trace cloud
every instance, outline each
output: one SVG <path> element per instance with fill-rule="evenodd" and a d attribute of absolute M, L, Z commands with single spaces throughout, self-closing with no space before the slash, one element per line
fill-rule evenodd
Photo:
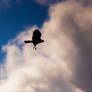
<path fill-rule="evenodd" d="M 8 79 L 3 82 L 3 83 L 5 83 L 0 86 L 1 87 L 0 92 L 1 90 L 4 92 L 7 90 L 9 92 L 13 92 L 11 91 L 18 92 L 24 92 L 22 91 L 30 92 L 28 91 L 36 92 L 40 91 L 41 92 L 45 91 L 46 92 L 61 92 L 61 90 L 65 92 L 79 92 L 77 88 L 72 86 L 72 85 L 68 80 L 71 75 L 71 72 L 69 68 L 68 67 L 67 63 L 64 58 L 65 58 L 68 53 L 64 50 L 62 49 L 65 47 L 61 48 L 61 44 L 60 46 L 58 40 L 55 36 L 55 38 L 52 37 L 56 34 L 53 34 L 50 38 L 51 33 L 49 33 L 49 29 L 50 30 L 48 27 L 48 33 L 46 37 L 48 36 L 48 40 L 47 41 L 44 35 L 43 39 L 44 38 L 46 42 L 46 44 L 42 44 L 39 46 L 37 51 L 34 51 L 32 47 L 33 46 L 27 45 L 23 45 L 23 46 L 20 50 L 19 45 L 26 39 L 30 39 L 30 38 L 32 35 L 32 31 L 35 27 L 34 28 L 29 30 L 29 31 L 21 33 L 17 38 L 9 42 L 7 46 L 3 47 L 3 50 L 7 52 L 6 60 L 7 64 L 6 62 L 7 67 Z M 59 48 L 62 50 L 58 53 L 56 53 Z M 72 45 L 72 43 L 68 42 L 68 39 L 65 40 L 69 43 L 66 43 Z M 54 41 L 49 41 L 49 39 L 51 39 Z M 15 43 L 18 41 L 17 46 Z M 45 34 L 44 32 L 43 35 Z M 69 49 L 68 47 L 67 50 Z M 45 30 L 44 31 L 45 33 Z M 63 47 L 63 44 L 62 45 Z M 72 47 L 73 49 L 73 46 Z M 5 88 L 7 89 L 4 89 Z"/>
<path fill-rule="evenodd" d="M 40 29 L 43 35 L 42 38 L 46 41 L 43 43 L 38 45 L 37 50 L 33 50 L 33 48 L 32 44 L 25 45 L 23 42 L 25 39 L 29 39 L 32 37 L 32 33 L 35 28 L 37 28 L 38 27 L 34 26 L 20 33 L 16 38 L 9 41 L 7 45 L 2 48 L 5 53 L 6 51 L 6 57 L 5 59 L 6 63 L 5 65 L 7 73 L 7 79 L 2 81 L 0 84 L 0 91 L 3 92 L 24 92 L 22 91 L 31 92 L 60 92 L 91 92 L 92 90 L 92 84 L 91 77 L 92 71 L 91 73 L 92 62 L 91 64 L 92 56 L 91 58 L 92 52 L 92 48 L 91 50 L 92 44 L 91 38 L 92 34 L 91 29 L 92 21 L 91 12 L 92 8 L 90 5 L 85 7 L 85 6 L 78 2 L 74 1 L 67 1 L 65 2 L 59 3 L 50 7 L 49 12 L 49 16 L 50 16 L 48 20 L 44 22 L 43 27 Z"/>

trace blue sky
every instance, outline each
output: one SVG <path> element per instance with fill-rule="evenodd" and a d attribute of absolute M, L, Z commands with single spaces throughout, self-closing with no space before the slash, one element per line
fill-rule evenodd
<path fill-rule="evenodd" d="M 47 19 L 48 15 L 48 6 L 41 5 L 35 2 L 26 0 L 22 2 L 20 3 L 22 4 L 19 4 L 11 2 L 11 4 L 7 6 L 1 8 L 0 11 L 0 49 L 1 51 L 2 46 L 6 44 L 7 44 L 8 40 L 14 38 L 17 34 L 25 29 L 25 27 L 26 27 L 34 25 L 38 25 L 36 26 L 41 27 L 44 21 Z M 3 58 L 3 54 L 1 52 L 0 57 L 1 62 Z"/>

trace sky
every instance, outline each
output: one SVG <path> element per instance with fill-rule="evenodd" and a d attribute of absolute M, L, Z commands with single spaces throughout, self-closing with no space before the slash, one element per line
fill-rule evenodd
<path fill-rule="evenodd" d="M 91 41 L 92 35 L 92 0 L 38 0 L 15 0 L 17 1 L 11 0 L 1 0 L 0 7 L 0 15 L 1 25 L 0 29 L 1 34 L 0 39 L 5 40 L 0 42 L 1 49 L 0 70 L 0 92 L 53 92 L 92 92 L 92 70 L 91 72 L 92 66 L 92 39 Z M 37 51 L 33 50 L 33 46 L 34 45 L 30 44 L 25 45 L 23 40 L 28 40 L 32 38 L 32 34 L 34 30 L 34 29 L 39 28 L 42 34 L 42 38 L 45 42 L 37 46 Z M 1 54 L 4 53 L 3 55 Z"/>

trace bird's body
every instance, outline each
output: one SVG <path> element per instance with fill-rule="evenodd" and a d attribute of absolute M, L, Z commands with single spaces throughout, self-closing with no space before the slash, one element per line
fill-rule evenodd
<path fill-rule="evenodd" d="M 41 34 L 39 30 L 37 29 L 35 30 L 34 30 L 32 38 L 32 42 L 31 40 L 23 41 L 26 43 L 33 43 L 35 49 L 36 49 L 36 45 L 45 41 L 41 39 Z"/>

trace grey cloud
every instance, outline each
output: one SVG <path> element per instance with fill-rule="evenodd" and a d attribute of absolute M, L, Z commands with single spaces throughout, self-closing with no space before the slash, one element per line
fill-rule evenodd
<path fill-rule="evenodd" d="M 91 82 L 92 76 L 92 71 L 91 73 L 92 64 L 91 59 L 92 61 L 92 40 L 91 42 L 92 34 L 92 30 L 91 32 L 92 26 L 91 27 L 92 23 L 92 19 L 91 16 L 92 12 L 89 10 L 92 9 L 91 7 L 89 8 L 90 7 L 86 7 L 88 8 L 80 9 L 81 12 L 79 12 L 78 16 L 75 12 L 75 15 L 74 13 L 72 17 L 71 15 L 69 20 L 71 24 L 72 23 L 73 28 L 74 26 L 75 34 L 73 36 L 74 42 L 79 50 L 78 60 L 75 62 L 77 62 L 77 66 L 75 70 L 75 76 L 73 82 L 74 80 L 74 83 L 86 92 L 91 92 L 92 90 L 92 80 Z"/>
<path fill-rule="evenodd" d="M 77 61 L 73 63 L 77 64 L 76 65 L 75 68 L 75 73 L 73 78 L 73 82 L 82 89 L 86 92 L 91 92 L 92 90 L 92 80 L 91 82 L 92 74 L 91 70 L 92 66 L 92 61 L 91 63 L 92 57 L 92 40 L 91 42 L 92 34 L 92 30 L 91 32 L 92 26 L 91 27 L 92 23 L 92 16 L 91 18 L 92 12 L 92 8 L 89 4 L 85 9 L 85 6 L 80 3 L 76 3 L 75 5 L 74 4 L 74 3 L 66 3 L 68 9 L 65 10 L 64 11 L 64 15 L 60 18 L 64 18 L 60 20 L 63 21 L 63 24 L 61 21 L 61 28 L 59 29 L 63 30 L 62 32 L 62 34 L 64 30 L 64 32 L 67 36 L 67 37 L 71 38 L 74 44 L 75 44 L 78 51 L 78 54 L 76 56 L 74 61 Z M 69 5 L 72 4 L 70 5 L 73 6 L 74 5 L 74 9 L 73 11 L 72 7 L 68 11 L 69 7 L 68 6 Z M 66 25 L 66 28 L 64 28 L 64 25 Z M 62 8 L 64 7 L 62 4 Z M 77 4 L 77 7 L 76 5 Z"/>
<path fill-rule="evenodd" d="M 91 63 L 92 57 L 92 40 L 91 42 L 92 34 L 92 30 L 91 32 L 92 26 L 91 27 L 92 23 L 92 19 L 91 16 L 92 12 L 89 10 L 92 9 L 92 7 L 89 8 L 89 7 L 82 9 L 79 15 L 77 16 L 76 14 L 77 18 L 76 17 L 72 17 L 72 22 L 74 23 L 72 23 L 75 28 L 75 33 L 74 38 L 73 38 L 76 45 L 79 50 L 79 53 L 77 62 L 77 66 L 76 68 L 74 80 L 73 80 L 75 84 L 84 90 L 86 91 L 84 92 L 91 92 L 92 90 L 92 80 L 91 82 L 92 74 L 91 70 L 92 66 L 92 61 Z"/>

